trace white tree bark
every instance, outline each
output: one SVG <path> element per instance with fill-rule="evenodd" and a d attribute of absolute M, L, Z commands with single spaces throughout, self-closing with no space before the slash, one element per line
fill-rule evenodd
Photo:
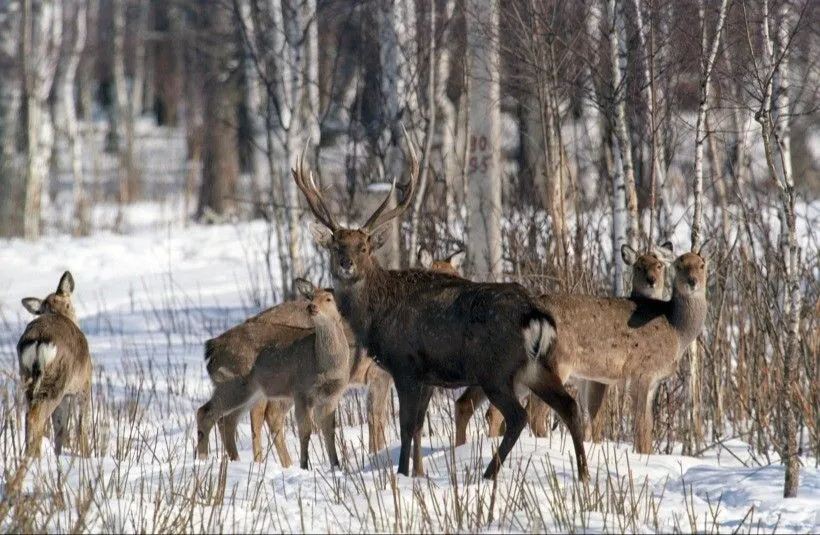
<path fill-rule="evenodd" d="M 401 177 L 405 166 L 402 137 L 399 127 L 400 120 L 412 137 L 417 140 L 413 115 L 418 111 L 417 84 L 418 47 L 416 43 L 416 16 L 415 3 L 398 0 L 380 0 L 378 16 L 381 76 L 381 86 L 385 123 L 380 143 L 385 148 L 384 167 L 385 180 L 390 180 L 394 177 Z M 385 249 L 388 267 L 395 269 L 400 268 L 400 220 L 390 221 L 390 239 Z"/>
<path fill-rule="evenodd" d="M 762 33 L 765 65 L 771 75 L 765 77 L 764 98 L 757 116 L 760 122 L 768 170 L 771 178 L 778 189 L 781 203 L 781 246 L 786 277 L 785 288 L 781 298 L 786 334 L 778 340 L 778 348 L 783 356 L 783 376 L 779 395 L 780 399 L 779 416 L 782 440 L 780 447 L 781 458 L 786 467 L 784 482 L 784 497 L 796 497 L 799 486 L 799 468 L 796 415 L 791 390 L 793 382 L 797 380 L 800 367 L 800 310 L 802 302 L 799 269 L 801 261 L 801 252 L 796 239 L 796 192 L 791 162 L 789 73 L 790 67 L 790 39 L 796 19 L 796 14 L 788 3 L 782 3 L 778 11 L 776 35 L 772 38 L 769 26 L 772 21 L 769 15 L 768 0 L 763 2 Z"/>
<path fill-rule="evenodd" d="M 707 34 L 705 16 L 705 0 L 698 4 L 699 21 L 701 25 L 702 47 L 698 112 L 696 125 L 695 148 L 695 163 L 693 193 L 694 197 L 694 212 L 691 237 L 692 245 L 692 250 L 698 251 L 702 242 L 702 233 L 703 215 L 702 205 L 704 160 L 703 153 L 707 135 L 706 128 L 706 116 L 708 108 L 711 84 L 711 77 L 726 17 L 727 0 L 721 0 L 713 38 L 710 44 Z"/>
<path fill-rule="evenodd" d="M 698 114 L 696 124 L 695 149 L 694 196 L 694 211 L 691 238 L 693 251 L 699 251 L 702 243 L 703 195 L 704 146 L 708 135 L 706 131 L 706 116 L 708 108 L 712 73 L 725 21 L 728 0 L 721 0 L 714 34 L 710 43 L 707 36 L 704 1 L 699 3 L 699 14 L 702 36 L 702 49 Z M 703 439 L 703 426 L 700 407 L 702 403 L 701 384 L 701 360 L 696 339 L 689 347 L 689 401 L 690 411 L 691 445 L 694 449 L 698 449 Z"/>
<path fill-rule="evenodd" d="M 54 141 L 54 125 L 48 105 L 48 98 L 52 88 L 56 72 L 62 35 L 62 22 L 61 3 L 52 1 L 43 1 L 34 9 L 35 0 L 23 0 L 23 38 L 22 49 L 24 80 L 24 91 L 27 114 L 26 128 L 27 152 L 24 216 L 24 237 L 29 240 L 37 240 L 40 235 L 41 206 L 42 192 L 49 170 Z"/>
<path fill-rule="evenodd" d="M 497 0 L 467 0 L 467 25 L 468 75 L 470 79 L 470 105 L 469 109 L 470 135 L 469 143 L 467 207 L 469 218 L 467 233 L 469 258 L 473 269 L 472 278 L 482 281 L 500 281 L 503 275 L 501 223 L 500 140 L 500 70 L 498 44 L 499 5 Z"/>
<path fill-rule="evenodd" d="M 613 243 L 614 289 L 615 295 L 621 296 L 625 295 L 625 281 L 624 266 L 620 253 L 621 246 L 626 242 L 635 247 L 629 240 L 629 215 L 627 201 L 627 180 L 624 174 L 628 166 L 632 166 L 624 161 L 631 159 L 629 146 L 621 143 L 626 139 L 625 110 L 623 103 L 622 75 L 620 62 L 621 44 L 618 15 L 620 11 L 616 6 L 617 0 L 606 0 L 606 14 L 609 26 L 610 61 L 612 81 L 611 95 L 613 109 L 610 110 L 610 119 L 612 123 L 611 146 L 612 155 L 613 203 Z"/>
<path fill-rule="evenodd" d="M 455 0 L 445 0 L 442 18 L 440 42 L 437 48 L 437 62 L 435 86 L 436 108 L 440 117 L 440 140 L 441 168 L 445 184 L 445 194 L 447 235 L 454 234 L 458 215 L 455 197 L 456 179 L 460 176 L 457 142 L 456 137 L 457 127 L 457 113 L 454 105 L 447 95 L 447 84 L 451 69 L 452 55 L 450 50 L 452 34 L 452 22 L 455 5 Z M 415 256 L 416 252 L 411 249 L 411 256 Z"/>
<path fill-rule="evenodd" d="M 72 231 L 74 235 L 87 235 L 90 231 L 90 222 L 89 205 L 85 195 L 84 176 L 82 164 L 83 156 L 83 141 L 80 135 L 75 96 L 76 76 L 81 57 L 86 45 L 87 35 L 87 22 L 88 0 L 76 0 L 73 4 L 73 8 L 64 14 L 66 22 L 75 21 L 73 31 L 64 28 L 66 34 L 66 56 L 61 63 L 58 88 L 59 115 L 62 119 L 63 129 L 61 133 L 64 137 L 67 145 L 73 186 L 74 207 L 73 212 Z"/>

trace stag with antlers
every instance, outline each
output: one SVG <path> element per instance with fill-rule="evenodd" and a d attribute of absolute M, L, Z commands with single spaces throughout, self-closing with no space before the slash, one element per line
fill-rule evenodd
<path fill-rule="evenodd" d="M 353 229 L 340 225 L 325 202 L 302 156 L 292 174 L 318 223 L 311 226 L 314 239 L 330 252 L 332 273 L 339 310 L 350 325 L 356 337 L 378 364 L 393 375 L 399 400 L 401 445 L 398 468 L 398 474 L 409 475 L 409 462 L 412 442 L 414 458 L 414 475 L 422 475 L 420 431 L 434 385 L 449 388 L 478 385 L 502 413 L 507 424 L 503 438 L 483 476 L 493 479 L 527 423 L 527 416 L 516 392 L 526 386 L 553 408 L 569 428 L 573 440 L 579 476 L 586 480 L 588 473 L 583 441 L 582 416 L 577 403 L 567 391 L 548 357 L 556 333 L 554 319 L 517 283 L 477 283 L 450 275 L 419 270 L 386 270 L 379 265 L 373 254 L 386 240 L 385 223 L 402 215 L 412 202 L 420 166 L 411 146 L 411 169 L 403 200 L 387 211 L 395 180 L 386 198 L 361 228 Z"/>

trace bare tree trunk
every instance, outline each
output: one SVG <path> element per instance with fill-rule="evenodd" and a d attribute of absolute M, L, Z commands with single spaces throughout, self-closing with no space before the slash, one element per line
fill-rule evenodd
<path fill-rule="evenodd" d="M 55 77 L 62 37 L 62 24 L 61 3 L 45 3 L 36 10 L 32 9 L 32 0 L 23 0 L 23 40 L 22 49 L 24 80 L 24 92 L 26 108 L 26 145 L 27 153 L 24 212 L 24 238 L 30 240 L 37 240 L 41 233 L 41 204 L 42 192 L 49 170 L 54 137 L 52 117 L 48 105 L 48 99 Z"/>
<path fill-rule="evenodd" d="M 408 259 L 410 267 L 415 267 L 417 262 L 418 239 L 421 211 L 426 197 L 432 142 L 436 127 L 437 107 L 436 89 L 438 84 L 437 75 L 439 73 L 436 42 L 435 6 L 433 2 L 429 7 L 428 19 L 429 23 L 428 70 L 428 84 L 426 97 L 428 122 L 425 131 L 423 150 L 418 190 L 413 201 L 411 220 L 410 242 Z"/>
<path fill-rule="evenodd" d="M 499 5 L 497 0 L 468 0 L 467 5 L 467 42 L 470 85 L 470 156 L 468 162 L 469 181 L 467 203 L 469 222 L 467 233 L 470 248 L 468 252 L 473 271 L 473 279 L 481 281 L 501 281 L 503 274 L 501 228 L 501 187 L 499 169 L 500 165 L 500 70 L 498 44 Z"/>
<path fill-rule="evenodd" d="M 216 4 L 205 15 L 207 22 L 205 35 L 219 36 L 218 46 L 211 46 L 205 59 L 205 74 L 203 82 L 203 129 L 202 180 L 197 217 L 222 219 L 235 213 L 238 176 L 239 172 L 236 106 L 238 97 L 236 74 L 227 72 L 228 61 L 235 58 L 232 36 L 233 26 L 231 18 L 233 12 L 227 6 Z"/>
<path fill-rule="evenodd" d="M 765 82 L 763 102 L 756 116 L 760 123 L 768 170 L 771 178 L 778 189 L 781 203 L 782 238 L 780 243 L 786 276 L 785 291 L 782 295 L 782 307 L 785 326 L 785 342 L 782 337 L 777 341 L 779 350 L 783 356 L 783 376 L 779 394 L 779 416 L 782 439 L 780 450 L 782 460 L 786 466 L 784 482 L 784 497 L 796 497 L 799 486 L 799 465 L 797 435 L 797 418 L 792 390 L 793 383 L 797 382 L 800 368 L 800 311 L 802 300 L 799 270 L 801 262 L 801 252 L 796 239 L 796 193 L 791 161 L 789 71 L 790 67 L 791 33 L 796 22 L 796 14 L 787 3 L 781 4 L 778 14 L 778 26 L 774 38 L 770 35 L 768 1 L 763 1 L 762 29 L 765 63 L 770 75 L 763 78 Z"/>
<path fill-rule="evenodd" d="M 626 243 L 635 248 L 631 234 L 630 213 L 628 202 L 629 180 L 626 176 L 627 168 L 631 169 L 626 120 L 623 90 L 622 85 L 620 20 L 621 12 L 616 6 L 617 0 L 606 0 L 606 14 L 609 24 L 610 63 L 612 79 L 611 94 L 612 107 L 609 111 L 612 129 L 610 143 L 612 155 L 611 170 L 613 182 L 613 245 L 614 289 L 615 295 L 621 296 L 625 295 L 625 275 L 624 266 L 620 253 L 621 246 Z M 634 189 L 634 176 L 631 182 Z"/>
<path fill-rule="evenodd" d="M 445 0 L 442 18 L 440 42 L 437 48 L 436 86 L 435 91 L 436 109 L 440 116 L 441 166 L 445 184 L 445 194 L 447 235 L 454 234 L 458 214 L 455 199 L 456 178 L 460 175 L 456 134 L 458 128 L 456 108 L 447 95 L 447 83 L 450 75 L 452 57 L 450 49 L 451 45 L 453 17 L 455 6 L 455 0 Z M 415 256 L 416 251 L 410 250 L 411 256 Z"/>
<path fill-rule="evenodd" d="M 405 163 L 399 126 L 400 119 L 412 136 L 415 128 L 412 115 L 418 111 L 418 102 L 414 77 L 417 73 L 416 18 L 415 3 L 396 0 L 379 0 L 379 33 L 381 76 L 381 88 L 384 110 L 384 129 L 380 145 L 384 147 L 384 173 L 386 180 L 402 176 Z M 395 269 L 400 268 L 400 221 L 394 220 L 389 223 L 390 231 L 388 267 Z"/>
<path fill-rule="evenodd" d="M 72 227 L 72 233 L 76 236 L 84 236 L 90 234 L 90 206 L 87 198 L 84 182 L 85 178 L 82 165 L 83 161 L 83 141 L 80 135 L 74 91 L 76 84 L 76 76 L 82 54 L 86 46 L 87 30 L 88 0 L 76 0 L 75 9 L 66 14 L 66 21 L 74 19 L 75 23 L 74 29 L 67 43 L 67 56 L 63 62 L 61 81 L 59 85 L 59 97 L 64 125 L 64 133 L 69 154 L 70 167 L 73 183 L 73 191 L 74 205 Z"/>
<path fill-rule="evenodd" d="M 693 192 L 694 196 L 694 211 L 691 238 L 693 251 L 699 251 L 702 243 L 701 233 L 703 218 L 702 212 L 703 196 L 704 145 L 709 134 L 706 130 L 706 117 L 708 109 L 712 72 L 726 16 L 727 0 L 721 0 L 717 22 L 711 44 L 707 36 L 704 1 L 699 3 L 699 14 L 702 36 L 702 45 L 699 102 L 695 138 L 695 163 Z M 691 450 L 698 450 L 703 441 L 703 425 L 701 412 L 702 396 L 701 373 L 701 360 L 696 339 L 689 347 L 689 370 L 690 444 Z"/>
<path fill-rule="evenodd" d="M 20 113 L 22 105 L 22 82 L 20 78 L 19 57 L 19 50 L 21 34 L 18 30 L 20 23 L 20 2 L 8 2 L 0 5 L 0 77 L 3 81 L 0 85 L 0 236 L 22 235 L 23 227 L 23 215 L 18 208 L 23 201 L 23 192 L 22 169 L 19 163 L 17 147 Z"/>

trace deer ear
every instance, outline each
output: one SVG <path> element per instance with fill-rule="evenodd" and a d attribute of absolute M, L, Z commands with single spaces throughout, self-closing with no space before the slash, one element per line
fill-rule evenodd
<path fill-rule="evenodd" d="M 70 295 L 72 294 L 75 288 L 75 283 L 73 277 L 69 271 L 65 271 L 60 280 L 58 286 L 57 291 Z"/>
<path fill-rule="evenodd" d="M 455 253 L 450 256 L 449 261 L 450 265 L 458 272 L 460 273 L 465 260 L 466 260 L 467 252 L 462 250 Z"/>
<path fill-rule="evenodd" d="M 22 298 L 22 304 L 26 310 L 35 315 L 40 315 L 42 312 L 42 299 L 32 297 Z"/>
<path fill-rule="evenodd" d="M 301 295 L 307 299 L 311 300 L 313 297 L 315 292 L 315 288 L 312 282 L 303 278 L 295 278 L 294 281 L 294 285 L 296 289 Z"/>
<path fill-rule="evenodd" d="M 653 248 L 653 251 L 659 259 L 668 264 L 674 262 L 675 258 L 672 242 L 671 241 L 667 241 L 662 244 Z"/>
<path fill-rule="evenodd" d="M 333 238 L 333 232 L 324 225 L 315 222 L 310 224 L 310 230 L 315 242 L 324 248 L 328 248 L 332 242 Z"/>
<path fill-rule="evenodd" d="M 424 248 L 420 248 L 418 252 L 417 259 L 418 257 L 418 263 L 425 269 L 430 269 L 431 265 L 432 265 L 433 259 L 432 255 L 429 251 Z"/>
<path fill-rule="evenodd" d="M 388 241 L 389 235 L 390 225 L 382 225 L 381 227 L 376 229 L 370 236 L 371 251 L 375 251 L 381 248 Z"/>
<path fill-rule="evenodd" d="M 635 262 L 639 256 L 637 252 L 632 247 L 627 244 L 623 244 L 621 247 L 621 254 L 622 258 L 626 265 L 632 266 Z"/>

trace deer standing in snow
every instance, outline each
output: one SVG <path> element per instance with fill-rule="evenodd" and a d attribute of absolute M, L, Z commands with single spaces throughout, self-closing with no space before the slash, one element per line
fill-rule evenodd
<path fill-rule="evenodd" d="M 582 416 L 577 403 L 565 389 L 558 372 L 549 359 L 556 331 L 553 316 L 531 297 L 521 285 L 513 283 L 477 283 L 450 275 L 420 270 L 385 270 L 379 264 L 372 253 L 386 242 L 385 223 L 401 215 L 411 203 L 418 176 L 418 161 L 411 148 L 411 174 L 403 199 L 394 209 L 386 210 L 393 189 L 361 228 L 355 229 L 341 226 L 329 210 L 305 165 L 303 155 L 292 175 L 318 222 L 311 228 L 315 241 L 330 252 L 332 273 L 339 309 L 352 328 L 357 340 L 379 364 L 392 374 L 399 399 L 401 440 L 398 473 L 408 475 L 411 449 L 414 457 L 414 475 L 423 474 L 420 446 L 421 427 L 434 386 L 454 387 L 478 385 L 501 411 L 507 423 L 504 437 L 484 473 L 484 478 L 494 478 L 526 424 L 526 413 L 516 394 L 517 384 L 523 384 L 549 404 L 568 426 L 573 438 L 579 477 L 588 479 L 586 457 L 582 440 Z"/>
<path fill-rule="evenodd" d="M 65 271 L 61 278 L 56 291 L 43 299 L 28 297 L 22 300 L 23 306 L 36 317 L 27 325 L 17 344 L 18 364 L 27 403 L 26 426 L 26 455 L 39 457 L 47 420 L 51 418 L 54 437 L 54 450 L 56 455 L 60 455 L 75 396 L 80 398 L 81 412 L 78 423 L 78 438 L 80 453 L 88 456 L 89 447 L 86 427 L 90 420 L 90 408 L 92 365 L 87 339 L 77 324 L 76 315 L 72 300 L 75 283 L 70 271 Z"/>
<path fill-rule="evenodd" d="M 667 266 L 674 261 L 672 242 L 668 241 L 643 253 L 638 252 L 627 244 L 621 246 L 621 255 L 625 264 L 632 267 L 632 284 L 631 297 L 641 297 L 662 300 L 664 292 Z M 456 401 L 456 446 L 466 443 L 466 430 L 468 421 L 474 410 L 474 406 L 485 398 L 482 393 L 471 387 Z M 547 435 L 546 417 L 549 408 L 535 396 L 528 394 L 526 407 L 528 412 L 529 424 L 535 436 L 542 437 Z M 587 409 L 594 406 L 596 414 L 604 401 L 608 385 L 594 381 L 578 380 L 579 396 Z M 502 436 L 503 430 L 503 418 L 498 409 L 490 405 L 485 415 L 488 426 L 488 434 L 492 437 Z M 602 431 L 590 417 L 591 434 L 594 441 L 599 442 L 602 437 Z"/>
<path fill-rule="evenodd" d="M 238 419 L 248 407 L 260 399 L 292 398 L 294 403 L 300 442 L 300 468 L 308 468 L 308 443 L 314 427 L 321 427 L 331 465 L 338 466 L 339 462 L 335 444 L 336 408 L 349 379 L 350 365 L 350 353 L 343 323 L 331 291 L 315 289 L 309 281 L 296 279 L 297 289 L 311 301 L 306 306 L 314 325 L 313 331 L 293 327 L 288 336 L 281 337 L 262 349 L 248 374 L 217 383 L 212 398 L 197 410 L 197 444 L 196 453 L 199 458 L 206 458 L 208 453 L 208 439 L 211 428 L 218 420 L 223 419 L 223 439 L 230 459 L 238 458 L 235 438 Z"/>
<path fill-rule="evenodd" d="M 634 418 L 634 450 L 639 453 L 650 453 L 652 446 L 652 402 L 658 384 L 675 372 L 680 358 L 688 346 L 701 332 L 707 313 L 706 287 L 707 275 L 707 256 L 705 252 L 688 252 L 675 259 L 671 301 L 664 301 L 640 297 L 620 298 L 605 298 L 568 294 L 543 295 L 538 300 L 542 307 L 553 314 L 558 334 L 547 358 L 549 365 L 556 370 L 562 383 L 572 377 L 604 386 L 622 381 L 630 381 Z M 482 394 L 473 392 L 471 403 L 458 406 L 457 435 L 465 433 L 466 424 Z M 588 408 L 590 420 L 595 421 L 602 397 L 592 398 Z"/>

